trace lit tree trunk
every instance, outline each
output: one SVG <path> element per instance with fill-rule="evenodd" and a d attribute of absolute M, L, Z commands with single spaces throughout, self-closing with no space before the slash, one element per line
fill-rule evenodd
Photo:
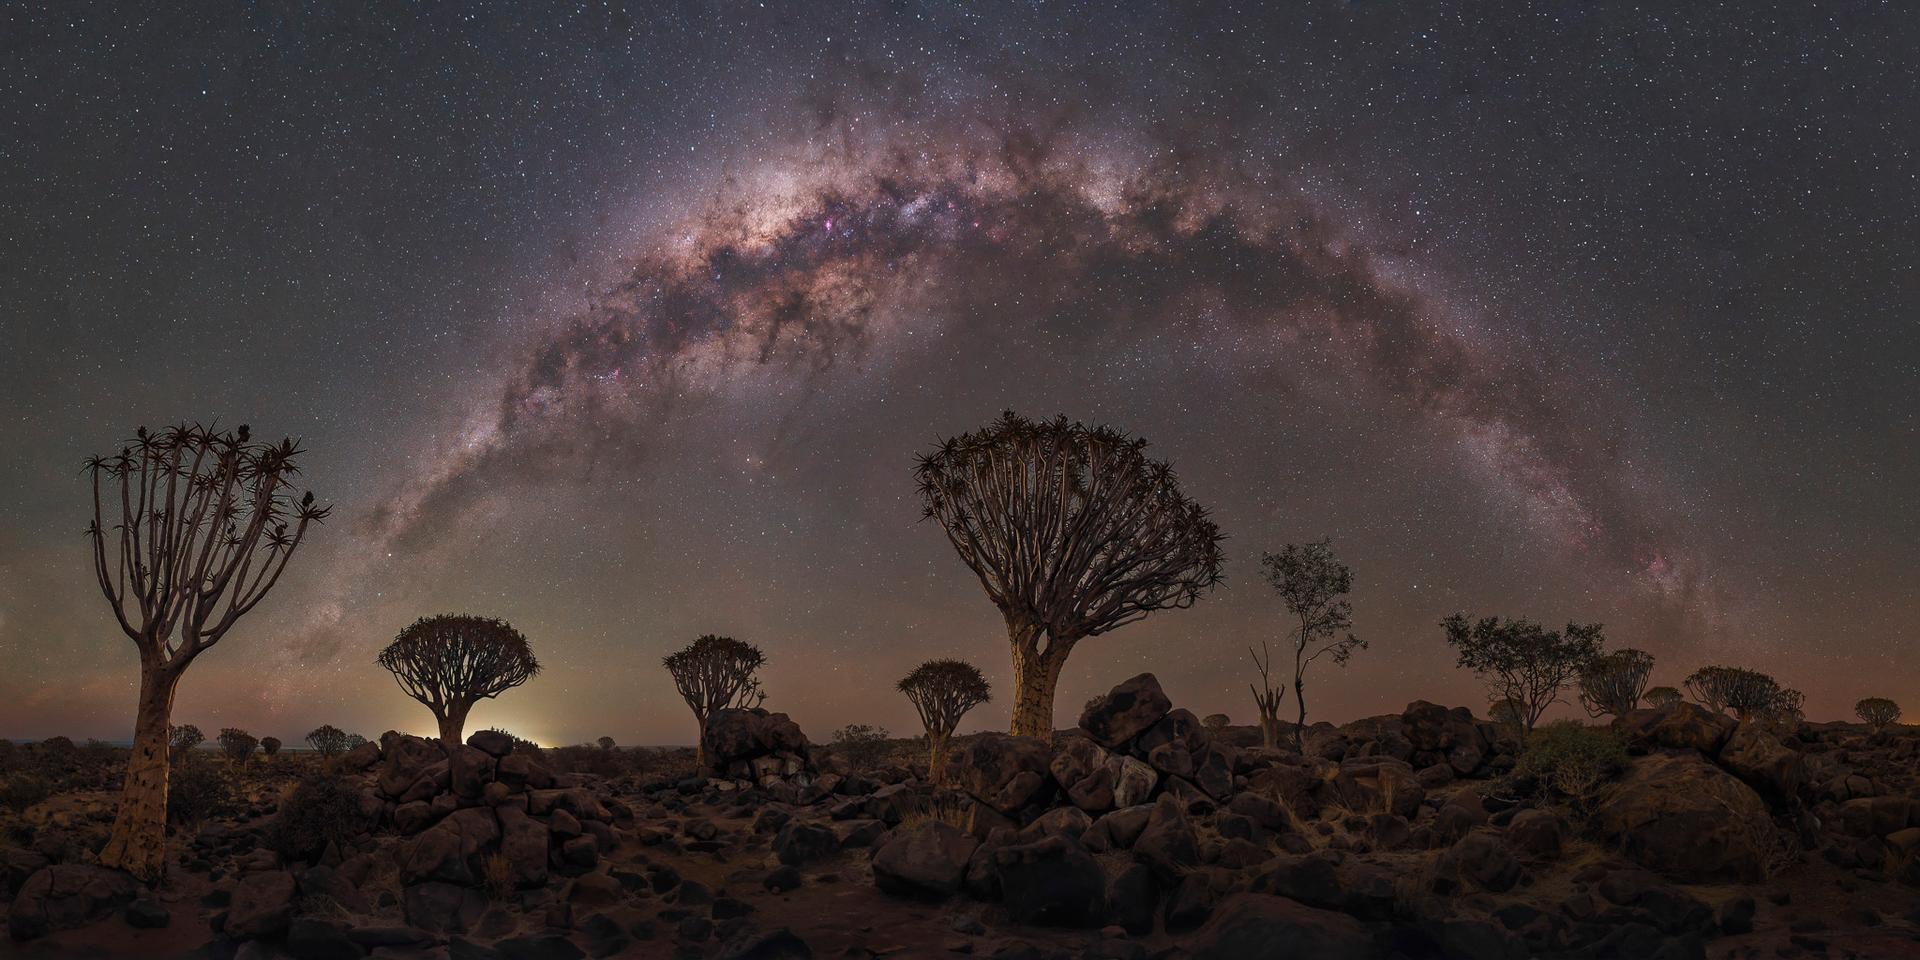
<path fill-rule="evenodd" d="M 1297 751 L 1304 754 L 1304 745 L 1303 738 L 1307 712 L 1304 701 L 1304 680 L 1302 674 L 1297 673 L 1294 682 L 1294 687 L 1298 712 L 1298 719 L 1294 734 L 1295 743 Z"/>
<path fill-rule="evenodd" d="M 1045 651 L 1038 650 L 1038 638 L 1043 628 L 1027 625 L 1012 625 L 1011 629 L 1016 695 L 1010 732 L 1016 736 L 1028 736 L 1050 741 L 1053 733 L 1053 706 L 1057 682 L 1072 645 L 1050 636 Z"/>
<path fill-rule="evenodd" d="M 438 722 L 439 737 L 444 746 L 451 748 L 456 747 L 463 743 L 464 727 L 472 705 L 455 703 L 448 706 L 437 712 L 436 718 Z"/>
<path fill-rule="evenodd" d="M 158 882 L 165 869 L 165 838 L 170 740 L 170 712 L 180 672 L 164 664 L 143 664 L 140 698 L 137 711 L 134 739 L 119 807 L 108 841 L 100 855 L 101 865 L 122 869 L 149 884 Z"/>
<path fill-rule="evenodd" d="M 1277 715 L 1263 714 L 1260 721 L 1263 746 L 1268 749 L 1276 749 L 1278 745 L 1279 731 Z"/>
<path fill-rule="evenodd" d="M 938 788 L 945 785 L 945 770 L 950 740 L 950 736 L 946 734 L 937 734 L 929 732 L 928 736 L 929 744 L 929 781 Z"/>

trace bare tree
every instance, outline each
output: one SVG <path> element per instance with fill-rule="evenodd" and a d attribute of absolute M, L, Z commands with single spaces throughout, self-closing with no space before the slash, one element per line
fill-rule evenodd
<path fill-rule="evenodd" d="M 1277 749 L 1279 738 L 1279 727 L 1278 710 L 1284 698 L 1285 688 L 1275 686 L 1271 678 L 1272 656 L 1267 643 L 1263 638 L 1259 651 L 1249 647 L 1249 653 L 1260 676 L 1259 686 L 1250 685 L 1258 710 L 1263 746 L 1268 749 Z"/>
<path fill-rule="evenodd" d="M 1285 605 L 1298 621 L 1290 632 L 1295 652 L 1293 682 L 1298 718 L 1294 733 L 1296 750 L 1302 750 L 1307 711 L 1304 700 L 1304 675 L 1311 662 L 1326 654 L 1334 663 L 1344 666 L 1356 650 L 1365 649 L 1368 644 L 1350 633 L 1341 638 L 1340 633 L 1351 627 L 1351 604 L 1346 598 L 1352 587 L 1352 570 L 1335 558 L 1328 538 L 1302 545 L 1286 544 L 1279 553 L 1264 553 L 1261 561 L 1266 579 L 1281 595 Z"/>
<path fill-rule="evenodd" d="M 1591 717 L 1620 716 L 1637 708 L 1649 680 L 1654 661 L 1651 655 L 1637 649 L 1623 648 L 1594 658 L 1581 670 L 1579 684 L 1581 703 Z"/>
<path fill-rule="evenodd" d="M 724 709 L 756 707 L 765 701 L 765 695 L 755 674 L 767 662 L 764 653 L 751 643 L 709 634 L 698 638 L 687 647 L 663 658 L 663 664 L 671 675 L 678 691 L 696 717 L 698 761 L 704 766 L 706 760 L 704 743 L 708 719 L 716 712 Z"/>
<path fill-rule="evenodd" d="M 1568 624 L 1564 633 L 1545 630 L 1537 622 L 1487 617 L 1475 622 L 1457 613 L 1442 622 L 1448 644 L 1456 649 L 1459 666 L 1475 671 L 1487 685 L 1495 702 L 1508 701 L 1529 734 L 1549 706 L 1560 700 L 1563 689 L 1573 683 L 1587 663 L 1600 653 L 1604 639 L 1601 624 Z"/>
<path fill-rule="evenodd" d="M 947 752 L 951 737 L 962 717 L 973 708 L 990 701 L 991 686 L 979 669 L 969 663 L 953 659 L 937 659 L 923 663 L 898 682 L 897 687 L 913 703 L 921 718 L 929 748 L 929 769 L 931 781 L 937 785 L 944 783 Z"/>
<path fill-rule="evenodd" d="M 179 680 L 193 660 L 223 638 L 239 619 L 258 605 L 277 582 L 311 524 L 323 521 L 330 509 L 316 504 L 310 491 L 296 499 L 292 489 L 302 451 L 295 440 L 256 444 L 244 424 L 230 433 L 198 425 L 183 425 L 151 433 L 143 427 L 119 454 L 87 460 L 93 495 L 93 517 L 87 529 L 97 581 L 122 631 L 136 644 L 142 672 L 132 747 L 116 817 L 99 862 L 123 870 L 148 883 L 158 882 L 164 870 L 171 708 Z"/>
<path fill-rule="evenodd" d="M 331 758 L 338 755 L 347 749 L 348 734 L 342 730 L 331 725 L 323 725 L 309 733 L 306 738 L 307 743 L 323 758 Z"/>
<path fill-rule="evenodd" d="M 399 686 L 410 696 L 429 708 L 436 720 L 441 742 L 449 747 L 461 744 L 467 715 L 478 700 L 493 698 L 534 678 L 541 669 L 526 637 L 502 619 L 463 615 L 443 615 L 416 620 L 379 654 L 378 664 L 393 673 Z"/>
<path fill-rule="evenodd" d="M 1649 706 L 1658 709 L 1663 709 L 1674 704 L 1681 702 L 1684 698 L 1679 690 L 1670 686 L 1658 686 L 1647 689 L 1642 697 Z"/>
<path fill-rule="evenodd" d="M 1874 732 L 1879 732 L 1899 720 L 1902 710 L 1896 702 L 1887 698 L 1869 697 L 1856 702 L 1856 714 L 1861 721 L 1869 725 Z"/>
<path fill-rule="evenodd" d="M 1055 420 L 1032 422 L 1009 411 L 986 428 L 946 440 L 918 459 L 915 474 L 927 517 L 938 521 L 963 562 L 974 572 L 1005 620 L 1011 645 L 1016 691 L 1010 732 L 1045 739 L 1053 733 L 1053 698 L 1061 671 L 1076 643 L 1142 619 L 1156 610 L 1186 608 L 1220 580 L 1222 535 L 1201 506 L 1183 496 L 1170 465 L 1144 456 L 1145 441 L 1113 429 Z"/>

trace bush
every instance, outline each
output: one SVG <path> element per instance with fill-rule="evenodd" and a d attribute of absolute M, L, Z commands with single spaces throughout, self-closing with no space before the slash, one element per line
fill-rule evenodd
<path fill-rule="evenodd" d="M 1516 775 L 1532 779 L 1540 790 L 1550 790 L 1578 804 L 1589 801 L 1602 785 L 1619 773 L 1627 763 L 1626 749 L 1620 738 L 1609 728 L 1588 726 L 1574 721 L 1559 721 L 1538 727 L 1527 737 L 1526 748 L 1514 770 Z"/>
<path fill-rule="evenodd" d="M 194 749 L 205 741 L 205 736 L 197 726 L 190 724 L 170 726 L 170 752 L 176 760 Z"/>
<path fill-rule="evenodd" d="M 260 741 L 245 731 L 235 728 L 223 728 L 218 737 L 218 742 L 228 758 L 236 762 L 243 762 L 250 758 Z"/>
<path fill-rule="evenodd" d="M 210 759 L 189 755 L 170 776 L 167 801 L 167 820 L 176 827 L 194 828 L 230 805 L 232 794 L 226 772 Z"/>
<path fill-rule="evenodd" d="M 277 754 L 282 745 L 282 741 L 274 737 L 269 736 L 263 738 L 259 741 L 259 745 L 262 751 L 266 756 L 271 757 Z"/>
<path fill-rule="evenodd" d="M 310 776 L 300 780 L 286 793 L 268 830 L 267 844 L 289 861 L 316 862 L 330 844 L 343 853 L 348 850 L 352 841 L 368 831 L 369 825 L 360 808 L 360 796 L 340 779 L 323 776 Z"/>
<path fill-rule="evenodd" d="M 1684 699 L 1683 694 L 1676 688 L 1669 686 L 1658 686 L 1647 689 L 1643 697 L 1650 707 L 1657 709 L 1663 709 L 1678 703 Z"/>
<path fill-rule="evenodd" d="M 512 745 L 512 752 L 518 754 L 525 754 L 534 759 L 545 760 L 545 752 L 538 744 L 513 734 L 511 732 L 498 727 L 490 728 L 492 732 L 503 734 L 508 737 Z"/>
<path fill-rule="evenodd" d="M 346 750 L 349 737 L 347 733 L 329 724 L 317 728 L 309 733 L 306 739 L 309 745 L 323 758 L 333 758 Z"/>
<path fill-rule="evenodd" d="M 833 732 L 832 739 L 835 753 L 845 758 L 855 771 L 873 768 L 886 755 L 889 732 L 883 728 L 865 724 L 851 724 Z"/>
<path fill-rule="evenodd" d="M 53 784 L 46 778 L 29 773 L 15 773 L 0 781 L 0 804 L 20 814 L 30 807 L 47 799 L 53 793 Z"/>
<path fill-rule="evenodd" d="M 1889 699 L 1876 697 L 1869 697 L 1856 702 L 1856 714 L 1862 722 L 1869 724 L 1874 730 L 1878 731 L 1898 721 L 1901 715 L 1901 710 L 1897 703 Z"/>
<path fill-rule="evenodd" d="M 1231 725 L 1230 717 L 1225 714 L 1214 714 L 1206 717 L 1202 720 L 1202 724 L 1205 729 L 1216 734 L 1223 731 Z"/>

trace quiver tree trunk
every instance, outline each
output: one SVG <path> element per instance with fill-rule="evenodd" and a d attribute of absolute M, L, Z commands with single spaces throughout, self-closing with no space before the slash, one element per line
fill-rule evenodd
<path fill-rule="evenodd" d="M 1276 715 L 1263 713 L 1260 719 L 1260 727 L 1263 745 L 1266 749 L 1277 749 L 1279 742 L 1279 721 Z"/>
<path fill-rule="evenodd" d="M 1028 736 L 1050 741 L 1053 733 L 1053 707 L 1058 678 L 1071 650 L 1071 644 L 1051 637 L 1044 652 L 1038 648 L 1039 628 L 1015 626 L 1010 628 L 1013 651 L 1014 678 L 1016 693 L 1010 732 L 1016 736 Z"/>
<path fill-rule="evenodd" d="M 135 734 L 119 806 L 107 843 L 100 855 L 101 865 L 123 869 L 145 883 L 154 884 L 161 880 L 165 864 L 165 833 L 167 813 L 171 707 L 180 672 L 164 664 L 143 664 L 140 697 L 136 715 Z"/>
<path fill-rule="evenodd" d="M 945 768 L 949 751 L 950 734 L 940 734 L 928 732 L 929 748 L 929 782 L 937 788 L 946 786 Z"/>
<path fill-rule="evenodd" d="M 443 745 L 449 748 L 457 747 L 464 742 L 464 728 L 472 705 L 455 703 L 446 707 L 436 713 L 440 739 Z"/>

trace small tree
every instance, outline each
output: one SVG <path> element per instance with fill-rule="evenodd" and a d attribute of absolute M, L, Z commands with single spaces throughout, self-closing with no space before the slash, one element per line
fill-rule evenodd
<path fill-rule="evenodd" d="M 1263 745 L 1267 749 L 1277 749 L 1279 738 L 1279 727 L 1278 710 L 1284 697 L 1284 687 L 1277 687 L 1272 680 L 1271 671 L 1273 660 L 1267 643 L 1263 638 L 1258 652 L 1249 646 L 1250 656 L 1259 675 L 1259 686 L 1250 684 L 1258 712 Z"/>
<path fill-rule="evenodd" d="M 1529 734 L 1549 706 L 1561 699 L 1561 693 L 1602 649 L 1603 635 L 1601 624 L 1568 624 L 1564 633 L 1545 630 L 1540 624 L 1527 620 L 1501 620 L 1493 616 L 1470 622 L 1464 615 L 1456 614 L 1442 622 L 1448 644 L 1457 651 L 1458 665 L 1479 674 L 1496 700 L 1512 701 Z"/>
<path fill-rule="evenodd" d="M 1775 679 L 1763 673 L 1741 668 L 1708 665 L 1686 678 L 1684 685 L 1697 701 L 1715 712 L 1734 711 L 1739 720 L 1745 721 L 1774 713 L 1780 705 L 1782 689 Z"/>
<path fill-rule="evenodd" d="M 929 749 L 929 777 L 937 785 L 945 782 L 945 762 L 951 737 L 963 716 L 972 709 L 991 700 L 991 687 L 984 675 L 970 663 L 953 659 L 936 659 L 923 663 L 898 682 L 897 687 L 914 705 L 922 721 Z"/>
<path fill-rule="evenodd" d="M 347 751 L 351 751 L 370 742 L 364 736 L 357 734 L 348 734 L 345 741 L 344 746 Z"/>
<path fill-rule="evenodd" d="M 1264 553 L 1261 561 L 1267 581 L 1280 594 L 1287 609 L 1297 620 L 1288 630 L 1295 650 L 1293 686 L 1298 717 L 1294 732 L 1295 748 L 1303 750 L 1303 735 L 1307 713 L 1304 700 L 1304 675 L 1311 662 L 1327 654 L 1335 664 L 1344 666 L 1356 650 L 1366 649 L 1367 643 L 1351 634 L 1339 635 L 1352 626 L 1350 602 L 1345 598 L 1352 588 L 1352 571 L 1334 556 L 1328 538 L 1303 545 L 1286 544 L 1279 553 Z"/>
<path fill-rule="evenodd" d="M 1658 686 L 1647 689 L 1642 697 L 1648 705 L 1656 709 L 1663 709 L 1677 703 L 1681 702 L 1684 698 L 1680 691 L 1670 686 Z"/>
<path fill-rule="evenodd" d="M 1761 715 L 1765 721 L 1775 726 L 1789 730 L 1797 728 L 1804 719 L 1804 694 L 1796 689 L 1781 687 L 1776 693 Z"/>
<path fill-rule="evenodd" d="M 278 753 L 282 745 L 282 741 L 274 737 L 269 736 L 260 739 L 259 744 L 262 751 L 266 756 L 271 757 Z"/>
<path fill-rule="evenodd" d="M 235 728 L 223 728 L 217 738 L 219 745 L 230 761 L 242 763 L 249 759 L 259 744 L 258 740 L 246 731 Z"/>
<path fill-rule="evenodd" d="M 1231 719 L 1227 714 L 1217 713 L 1204 717 L 1201 722 L 1204 728 L 1216 736 L 1226 730 L 1231 724 Z"/>
<path fill-rule="evenodd" d="M 1221 579 L 1222 535 L 1201 506 L 1183 496 L 1170 465 L 1144 456 L 1145 441 L 1106 427 L 1092 428 L 1065 420 L 1030 421 L 1009 411 L 988 427 L 947 440 L 918 460 L 915 473 L 927 518 L 936 520 L 1003 616 L 1011 645 L 1016 693 L 1010 730 L 1014 735 L 1049 738 L 1053 731 L 1053 702 L 1060 672 L 1077 643 L 1141 619 L 1155 611 L 1188 607 Z"/>
<path fill-rule="evenodd" d="M 348 734 L 332 725 L 323 725 L 309 733 L 306 738 L 307 743 L 324 759 L 329 759 L 343 753 L 347 748 Z"/>
<path fill-rule="evenodd" d="M 441 741 L 450 748 L 462 742 L 465 722 L 472 707 L 481 700 L 493 698 L 532 679 L 541 669 L 525 636 L 501 619 L 461 615 L 442 615 L 418 620 L 406 628 L 378 657 L 378 663 L 394 675 L 397 683 L 407 694 L 429 708 L 437 722 Z"/>
<path fill-rule="evenodd" d="M 1869 725 L 1876 733 L 1897 722 L 1901 715 L 1901 709 L 1897 703 L 1889 699 L 1877 697 L 1870 697 L 1858 701 L 1855 708 L 1856 714 L 1861 721 Z"/>
<path fill-rule="evenodd" d="M 170 727 L 169 739 L 171 756 L 177 760 L 187 755 L 192 750 L 205 741 L 205 736 L 196 725 L 189 724 Z"/>
<path fill-rule="evenodd" d="M 890 734 L 885 728 L 866 724 L 851 724 L 834 731 L 831 735 L 835 753 L 847 760 L 852 769 L 859 771 L 868 770 L 875 766 L 884 754 Z"/>
<path fill-rule="evenodd" d="M 316 504 L 311 491 L 297 497 L 292 490 L 302 450 L 291 438 L 274 444 L 253 442 L 245 424 L 228 433 L 197 425 L 184 425 L 150 434 L 144 427 L 116 455 L 87 460 L 92 489 L 92 519 L 87 528 L 96 579 L 120 628 L 135 643 L 140 659 L 140 686 L 132 746 L 114 824 L 98 859 L 102 866 L 123 869 L 145 883 L 158 883 L 164 870 L 171 710 L 179 681 L 193 660 L 220 641 L 277 583 L 310 525 L 326 518 L 329 509 Z"/>
<path fill-rule="evenodd" d="M 757 677 L 757 670 L 765 664 L 766 656 L 753 644 L 727 637 L 708 634 L 698 638 L 687 647 L 663 658 L 663 664 L 673 678 L 676 688 L 697 719 L 697 761 L 704 766 L 706 761 L 704 741 L 708 719 L 719 710 L 755 707 L 764 702 L 765 696 Z"/>
<path fill-rule="evenodd" d="M 596 742 L 600 749 L 607 751 L 611 751 L 616 747 L 616 743 L 615 739 L 609 736 L 601 736 Z"/>
<path fill-rule="evenodd" d="M 1637 708 L 1647 685 L 1654 662 L 1650 654 L 1630 647 L 1594 657 L 1581 671 L 1579 681 L 1580 701 L 1591 717 L 1620 716 Z"/>

